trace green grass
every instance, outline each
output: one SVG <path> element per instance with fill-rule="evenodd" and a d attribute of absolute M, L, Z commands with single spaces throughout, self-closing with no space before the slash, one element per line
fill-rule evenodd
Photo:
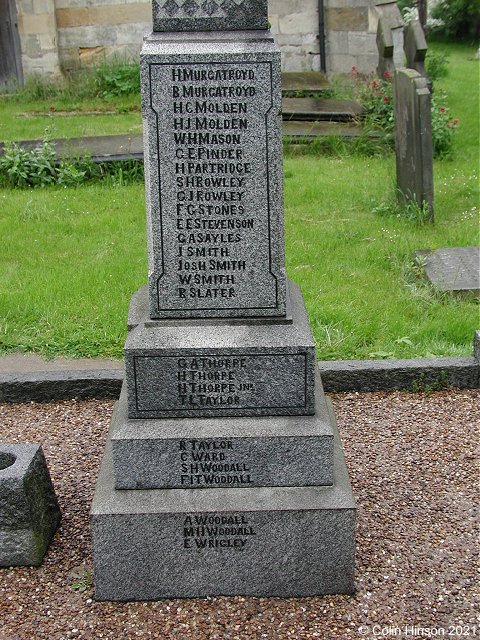
<path fill-rule="evenodd" d="M 436 81 L 434 90 L 436 94 L 446 93 L 452 117 L 459 117 L 460 125 L 455 135 L 455 147 L 457 152 L 454 159 L 456 163 L 471 163 L 474 168 L 478 168 L 479 138 L 479 86 L 478 82 L 479 66 L 479 60 L 475 58 L 477 47 L 458 44 L 439 42 L 433 42 L 428 44 L 432 50 L 446 53 L 449 58 L 448 75 Z"/>
<path fill-rule="evenodd" d="M 38 100 L 30 102 L 19 102 L 0 96 L 0 141 L 11 141 L 35 139 L 42 139 L 48 131 L 50 138 L 62 138 L 141 133 L 142 129 L 141 118 L 137 98 L 136 110 L 130 110 L 134 107 L 132 98 L 122 98 L 114 101 L 97 98 L 87 102 L 78 100 Z M 99 115 L 86 115 L 81 113 L 96 111 Z M 53 113 L 50 109 L 51 105 L 56 108 Z"/>
<path fill-rule="evenodd" d="M 461 301 L 436 292 L 420 280 L 413 264 L 414 250 L 450 246 L 463 246 L 478 242 L 478 216 L 462 216 L 457 208 L 448 211 L 438 205 L 436 225 L 416 226 L 402 218 L 374 215 L 371 209 L 385 197 L 385 191 L 393 192 L 394 162 L 392 158 L 363 160 L 351 158 L 286 159 L 286 209 L 287 269 L 292 278 L 300 284 L 305 296 L 320 358 L 419 357 L 470 354 L 474 329 L 478 326 L 478 307 L 473 299 Z"/>
<path fill-rule="evenodd" d="M 450 54 L 450 74 L 435 86 L 447 92 L 452 115 L 461 119 L 452 159 L 435 162 L 436 224 L 420 226 L 395 215 L 379 216 L 373 209 L 394 199 L 395 165 L 394 154 L 366 159 L 354 156 L 313 156 L 287 150 L 285 161 L 285 220 L 287 267 L 289 276 L 301 285 L 307 305 L 320 359 L 470 355 L 474 329 L 479 327 L 478 303 L 469 296 L 461 299 L 438 293 L 420 279 L 413 263 L 414 250 L 479 244 L 478 173 L 478 61 L 473 60 L 474 48 L 445 44 Z M 147 281 L 143 186 L 139 184 L 121 187 L 99 184 L 76 188 L 0 191 L 0 232 L 5 240 L 0 258 L 0 351 L 32 351 L 46 355 L 121 357 L 126 330 L 126 315 L 131 293 Z M 61 120 L 69 122 L 68 135 L 84 135 L 80 128 L 100 121 L 101 116 L 75 116 Z M 117 118 L 118 130 L 104 128 L 94 133 L 124 133 L 127 121 L 137 113 L 105 117 L 105 127 Z M 14 135 L 8 130 L 9 138 L 40 137 L 33 120 L 24 118 L 22 135 Z"/>
<path fill-rule="evenodd" d="M 120 356 L 125 335 L 125 322 L 130 294 L 144 282 L 146 255 L 142 187 L 138 185 L 118 188 L 95 185 L 76 189 L 6 190 L 1 194 L 0 234 L 7 239 L 1 255 L 2 281 L 0 288 L 0 350 L 5 351 L 32 351 L 48 355 L 91 356 Z"/>
<path fill-rule="evenodd" d="M 139 94 L 139 65 L 125 60 L 114 60 L 101 63 L 95 67 L 65 78 L 63 82 L 53 81 L 37 76 L 28 78 L 25 87 L 9 96 L 0 95 L 0 140 L 16 141 L 26 139 L 42 139 L 47 129 L 51 137 L 70 137 L 104 135 L 119 133 L 141 133 L 140 99 Z"/>

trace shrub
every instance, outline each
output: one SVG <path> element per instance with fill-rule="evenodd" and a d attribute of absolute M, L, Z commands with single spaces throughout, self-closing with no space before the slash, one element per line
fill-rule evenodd
<path fill-rule="evenodd" d="M 410 9 L 414 8 L 416 4 L 415 0 L 397 0 L 397 4 L 402 14 L 405 9 Z"/>
<path fill-rule="evenodd" d="M 352 76 L 354 83 L 354 91 L 356 98 L 361 104 L 364 109 L 365 118 L 363 123 L 370 128 L 379 128 L 386 132 L 393 131 L 394 122 L 393 99 L 393 90 L 390 76 L 387 71 L 383 79 L 371 78 L 364 79 L 358 73 L 356 67 L 352 67 Z"/>
<path fill-rule="evenodd" d="M 56 156 L 54 148 L 48 141 L 44 141 L 41 147 L 30 149 L 22 148 L 17 143 L 6 144 L 4 154 L 0 161 L 0 172 L 4 181 L 8 186 L 25 188 L 31 186 L 46 186 L 54 183 L 56 170 L 55 164 L 56 160 Z"/>
<path fill-rule="evenodd" d="M 432 84 L 438 79 L 446 77 L 448 74 L 448 55 L 442 52 L 436 52 L 428 50 L 425 61 L 425 67 L 428 78 Z"/>
<path fill-rule="evenodd" d="M 96 164 L 88 158 L 68 158 L 58 159 L 56 155 L 54 145 L 47 139 L 42 142 L 41 146 L 32 148 L 24 148 L 15 143 L 9 143 L 5 145 L 4 155 L 0 157 L 0 184 L 14 188 L 23 188 L 57 186 L 74 186 L 91 181 L 103 181 L 107 184 L 117 186 L 143 182 L 144 178 L 144 169 L 142 160 L 127 160 Z"/>
<path fill-rule="evenodd" d="M 54 145 L 48 140 L 44 140 L 39 147 L 29 148 L 24 148 L 15 143 L 6 143 L 4 153 L 0 160 L 0 178 L 4 185 L 15 188 L 44 187 L 53 185 L 74 186 L 91 179 L 97 170 L 94 164 L 86 160 L 57 160 Z"/>
<path fill-rule="evenodd" d="M 445 96 L 441 97 L 432 97 L 432 140 L 434 156 L 441 158 L 447 157 L 451 154 L 452 148 L 454 130 L 458 127 L 459 123 L 458 118 L 452 118 L 448 107 L 445 101 Z"/>
<path fill-rule="evenodd" d="M 140 72 L 138 63 L 120 62 L 112 61 L 107 64 L 100 65 L 94 68 L 93 75 L 93 81 L 96 88 L 97 95 L 107 98 L 129 95 L 140 92 Z"/>
<path fill-rule="evenodd" d="M 374 78 L 361 78 L 354 67 L 352 71 L 355 95 L 362 105 L 365 111 L 365 115 L 363 123 L 364 129 L 381 131 L 384 135 L 383 140 L 386 144 L 391 143 L 393 138 L 394 122 L 393 87 L 388 75 L 382 80 Z M 433 152 L 435 157 L 443 158 L 451 155 L 453 140 L 453 134 L 459 123 L 458 119 L 451 116 L 449 109 L 446 103 L 446 95 L 432 98 L 432 108 L 431 112 L 432 126 L 432 136 Z M 433 75 L 440 73 L 444 73 L 446 62 L 445 56 L 436 59 Z"/>
<path fill-rule="evenodd" d="M 140 93 L 140 79 L 139 64 L 135 62 L 109 60 L 92 67 L 79 69 L 71 72 L 60 79 L 47 77 L 35 74 L 27 77 L 24 87 L 18 87 L 13 97 L 14 99 L 31 101 L 57 99 L 84 99 L 100 97 L 107 99 Z"/>

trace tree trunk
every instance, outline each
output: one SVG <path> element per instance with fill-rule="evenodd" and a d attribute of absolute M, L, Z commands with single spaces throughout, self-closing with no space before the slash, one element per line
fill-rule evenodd
<path fill-rule="evenodd" d="M 424 31 L 425 31 L 426 22 L 427 18 L 427 0 L 417 0 L 417 3 L 416 1 L 418 11 L 420 24 L 421 24 Z"/>

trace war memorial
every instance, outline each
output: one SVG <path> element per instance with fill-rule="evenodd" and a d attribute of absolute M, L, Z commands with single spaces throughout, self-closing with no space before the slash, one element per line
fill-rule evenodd
<path fill-rule="evenodd" d="M 300 289 L 285 276 L 280 52 L 268 28 L 267 0 L 153 1 L 153 32 L 145 38 L 141 58 L 149 269 L 148 285 L 132 295 L 125 348 L 126 378 L 113 417 L 91 512 L 96 599 L 121 601 L 237 594 L 288 597 L 354 592 L 355 506 L 335 420 L 323 390 L 315 359 L 315 346 Z"/>

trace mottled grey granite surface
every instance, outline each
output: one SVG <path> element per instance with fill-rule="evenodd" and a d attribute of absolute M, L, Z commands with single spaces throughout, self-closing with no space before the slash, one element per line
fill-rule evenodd
<path fill-rule="evenodd" d="M 236 35 L 206 34 L 154 34 L 145 40 L 141 57 L 141 81 L 144 130 L 150 313 L 151 318 L 201 318 L 286 316 L 286 286 L 284 244 L 280 51 L 269 33 L 240 32 Z"/>
<path fill-rule="evenodd" d="M 181 323 L 156 323 L 152 326 L 140 324 L 129 332 L 125 346 L 129 417 L 136 418 L 277 415 L 310 415 L 314 413 L 314 393 L 315 347 L 302 297 L 298 287 L 291 282 L 292 324 L 252 324 L 220 325 Z"/>
<path fill-rule="evenodd" d="M 208 488 L 222 486 L 290 486 L 331 485 L 333 481 L 333 435 L 330 415 L 328 411 L 319 375 L 317 373 L 316 413 L 312 416 L 243 417 L 166 419 L 128 419 L 125 385 L 112 419 L 111 436 L 116 489 L 181 488 Z"/>
<path fill-rule="evenodd" d="M 61 514 L 41 446 L 37 444 L 0 444 L 0 566 L 37 565 L 41 563 L 61 519 Z"/>
<path fill-rule="evenodd" d="M 336 593 L 354 593 L 355 504 L 337 432 L 335 432 L 334 487 L 281 487 L 197 489 L 168 489 L 115 491 L 110 443 L 107 447 L 98 480 L 91 513 L 96 600 L 147 600 L 174 597 L 198 597 L 239 594 L 261 596 L 297 597 Z"/>
<path fill-rule="evenodd" d="M 153 0 L 153 31 L 178 31 L 182 32 L 191 31 L 268 29 L 268 0 Z"/>
<path fill-rule="evenodd" d="M 204 326 L 222 326 L 272 324 L 292 324 L 292 313 L 289 284 L 287 279 L 286 300 L 286 316 L 237 318 L 225 318 L 183 319 L 180 321 L 182 326 L 197 326 L 199 322 Z M 127 326 L 128 331 L 136 327 L 140 324 L 153 328 L 157 327 L 174 326 L 180 322 L 176 319 L 149 319 L 149 311 L 148 286 L 143 286 L 132 295 L 129 307 Z"/>
<path fill-rule="evenodd" d="M 480 380 L 479 376 L 480 346 L 476 346 L 476 357 L 459 357 L 401 360 L 333 361 L 322 361 L 318 363 L 322 377 L 324 389 L 328 392 L 347 391 L 357 391 L 361 392 L 392 389 L 409 390 L 417 388 L 420 382 L 430 387 L 437 386 L 440 381 L 444 387 L 478 388 Z M 9 403 L 34 401 L 39 402 L 75 398 L 119 398 L 124 376 L 123 368 L 120 363 L 118 369 L 82 371 L 54 371 L 23 373 L 0 374 L 0 401 Z"/>
<path fill-rule="evenodd" d="M 238 594 L 287 597 L 354 592 L 355 505 L 332 412 L 328 409 L 315 360 L 315 346 L 300 288 L 286 280 L 284 246 L 280 51 L 266 28 L 266 0 L 154 0 L 154 29 L 171 31 L 146 36 L 141 56 L 141 77 L 149 267 L 148 298 L 142 289 L 131 298 L 125 347 L 126 382 L 114 413 L 91 512 L 96 598 L 121 601 Z M 185 29 L 199 33 L 173 33 Z"/>

